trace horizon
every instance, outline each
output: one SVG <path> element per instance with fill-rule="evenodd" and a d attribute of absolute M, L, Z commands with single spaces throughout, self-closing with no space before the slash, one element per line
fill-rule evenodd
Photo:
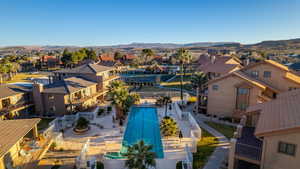
<path fill-rule="evenodd" d="M 229 1 L 221 0 L 205 1 L 188 0 L 183 3 L 180 1 L 164 1 L 154 0 L 150 2 L 145 0 L 125 2 L 120 0 L 107 1 L 101 2 L 94 0 L 88 2 L 84 1 L 76 0 L 70 3 L 66 0 L 54 0 L 50 2 L 44 2 L 36 0 L 23 1 L 21 0 L 2 1 L 0 9 L 6 15 L 0 15 L 0 20 L 4 21 L 4 25 L 0 27 L 0 47 L 20 46 L 111 46 L 135 43 L 168 43 L 177 44 L 219 42 L 231 42 L 245 44 L 254 44 L 262 41 L 277 40 L 295 39 L 300 36 L 300 30 L 297 29 L 300 25 L 299 19 L 300 15 L 297 11 L 300 6 L 300 1 L 294 0 L 290 0 L 288 4 L 279 0 L 254 0 L 250 2 L 246 2 L 242 0 L 235 0 Z"/>

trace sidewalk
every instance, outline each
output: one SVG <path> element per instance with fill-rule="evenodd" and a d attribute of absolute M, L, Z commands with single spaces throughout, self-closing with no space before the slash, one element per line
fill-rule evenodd
<path fill-rule="evenodd" d="M 220 169 L 222 166 L 223 161 L 227 158 L 229 150 L 229 140 L 223 135 L 211 127 L 204 123 L 202 118 L 193 114 L 194 117 L 197 121 L 200 127 L 204 129 L 216 137 L 219 141 L 220 142 L 218 147 L 217 147 L 213 153 L 209 158 L 206 164 L 203 169 Z"/>

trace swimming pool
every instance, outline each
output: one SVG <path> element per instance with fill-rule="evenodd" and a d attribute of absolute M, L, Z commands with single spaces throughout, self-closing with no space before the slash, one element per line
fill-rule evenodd
<path fill-rule="evenodd" d="M 127 147 L 136 143 L 141 140 L 143 140 L 147 145 L 151 145 L 153 146 L 152 151 L 156 153 L 156 158 L 163 158 L 164 156 L 163 149 L 160 132 L 159 121 L 157 116 L 157 112 L 156 108 L 152 107 L 133 107 L 129 115 L 126 131 L 125 131 L 122 144 L 122 148 L 121 153 L 127 152 L 126 151 Z"/>

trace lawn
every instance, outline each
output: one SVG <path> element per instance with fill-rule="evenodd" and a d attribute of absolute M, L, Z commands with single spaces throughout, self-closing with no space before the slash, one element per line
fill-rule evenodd
<path fill-rule="evenodd" d="M 198 141 L 197 146 L 197 152 L 195 153 L 193 153 L 193 169 L 199 169 L 203 168 L 212 153 L 213 153 L 219 142 L 218 139 L 206 131 L 202 129 L 202 137 L 200 141 Z"/>
<path fill-rule="evenodd" d="M 32 81 L 28 79 L 30 78 L 34 78 L 46 76 L 46 75 L 41 74 L 37 74 L 23 73 L 19 73 L 15 76 L 14 76 L 12 80 L 8 81 L 4 81 L 4 83 L 8 83 L 21 82 L 30 82 Z"/>
<path fill-rule="evenodd" d="M 49 127 L 49 123 L 55 119 L 53 118 L 42 118 L 40 122 L 39 122 L 37 126 L 39 131 L 41 131 L 47 129 Z"/>
<path fill-rule="evenodd" d="M 236 128 L 235 127 L 223 124 L 216 123 L 211 121 L 206 121 L 205 123 L 216 130 L 221 133 L 229 139 L 233 137 L 234 133 L 236 130 Z"/>

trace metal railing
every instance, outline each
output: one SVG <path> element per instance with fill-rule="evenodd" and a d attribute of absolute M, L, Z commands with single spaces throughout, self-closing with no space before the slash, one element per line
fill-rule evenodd
<path fill-rule="evenodd" d="M 253 160 L 259 161 L 261 160 L 262 152 L 262 148 L 260 147 L 255 146 L 241 143 L 236 143 L 236 150 L 235 154 L 237 154 L 239 156 Z"/>

